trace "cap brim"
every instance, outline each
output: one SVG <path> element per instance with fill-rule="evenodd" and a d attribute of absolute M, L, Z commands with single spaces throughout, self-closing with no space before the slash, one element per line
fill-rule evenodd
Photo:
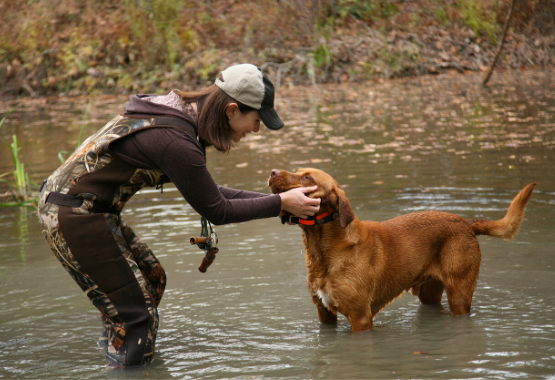
<path fill-rule="evenodd" d="M 270 109 L 262 110 L 262 109 L 258 111 L 259 115 L 263 122 L 266 127 L 272 130 L 277 130 L 281 129 L 284 125 L 283 121 L 280 119 L 275 109 L 271 108 Z"/>

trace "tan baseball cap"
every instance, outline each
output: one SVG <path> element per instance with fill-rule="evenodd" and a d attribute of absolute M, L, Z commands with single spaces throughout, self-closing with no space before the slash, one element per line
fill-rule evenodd
<path fill-rule="evenodd" d="M 261 69 L 251 64 L 238 64 L 230 67 L 221 72 L 223 80 L 216 79 L 215 84 L 228 95 L 239 102 L 258 110 L 259 115 L 263 122 L 269 129 L 276 130 L 281 129 L 284 125 L 274 108 L 274 86 Z"/>

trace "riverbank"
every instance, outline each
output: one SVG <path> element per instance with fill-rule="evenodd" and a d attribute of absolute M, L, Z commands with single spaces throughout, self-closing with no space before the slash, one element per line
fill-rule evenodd
<path fill-rule="evenodd" d="M 171 0 L 153 3 L 144 1 L 128 2 L 126 7 L 114 1 L 86 2 L 65 0 L 52 10 L 49 2 L 42 0 L 28 4 L 7 0 L 0 5 L 0 96 L 3 100 L 23 96 L 38 97 L 52 95 L 71 96 L 89 94 L 162 93 L 174 88 L 195 89 L 211 84 L 219 71 L 233 63 L 250 62 L 263 68 L 278 87 L 306 84 L 358 82 L 408 76 L 437 74 L 449 71 L 486 71 L 493 59 L 510 1 L 443 1 L 433 0 L 392 2 L 386 1 L 318 0 L 238 2 L 233 0 L 183 3 Z M 555 65 L 555 5 L 540 0 L 517 3 L 502 53 L 497 65 L 498 70 Z"/>

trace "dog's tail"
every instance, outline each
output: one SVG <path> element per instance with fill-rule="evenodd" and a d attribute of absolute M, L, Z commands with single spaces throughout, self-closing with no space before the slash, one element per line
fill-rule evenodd
<path fill-rule="evenodd" d="M 513 200 L 504 218 L 496 221 L 482 220 L 467 220 L 476 235 L 487 235 L 501 238 L 507 240 L 511 240 L 517 233 L 523 220 L 525 207 L 532 193 L 536 183 L 531 183 L 521 190 Z"/>

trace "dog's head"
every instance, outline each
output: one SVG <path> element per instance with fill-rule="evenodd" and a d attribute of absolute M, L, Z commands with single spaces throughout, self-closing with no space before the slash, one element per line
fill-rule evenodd
<path fill-rule="evenodd" d="M 299 169 L 296 173 L 273 169 L 268 183 L 271 190 L 274 194 L 278 194 L 293 189 L 293 188 L 318 186 L 317 190 L 307 195 L 311 198 L 321 198 L 320 212 L 333 211 L 339 212 L 339 220 L 341 228 L 345 228 L 355 217 L 354 213 L 344 191 L 334 179 L 326 173 L 320 170 L 312 168 Z"/>

